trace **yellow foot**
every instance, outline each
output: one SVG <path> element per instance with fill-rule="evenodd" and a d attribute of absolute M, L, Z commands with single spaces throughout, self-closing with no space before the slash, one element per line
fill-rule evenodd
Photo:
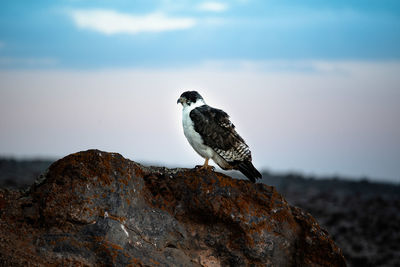
<path fill-rule="evenodd" d="M 211 166 L 208 165 L 208 163 L 209 159 L 207 158 L 206 157 L 205 162 L 203 165 L 197 165 L 195 168 L 197 169 L 210 171 L 214 171 L 215 169 L 215 167 Z"/>
<path fill-rule="evenodd" d="M 214 171 L 215 169 L 215 167 L 214 166 L 206 165 L 208 166 L 202 165 L 197 165 L 196 164 L 195 169 L 199 170 Z"/>

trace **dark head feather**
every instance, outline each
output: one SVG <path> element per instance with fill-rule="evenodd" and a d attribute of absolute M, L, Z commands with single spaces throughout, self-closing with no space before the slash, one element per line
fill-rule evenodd
<path fill-rule="evenodd" d="M 187 100 L 187 104 L 190 105 L 191 103 L 195 103 L 197 100 L 202 99 L 203 99 L 201 95 L 196 91 L 187 91 L 181 94 L 181 98 L 185 98 Z"/>

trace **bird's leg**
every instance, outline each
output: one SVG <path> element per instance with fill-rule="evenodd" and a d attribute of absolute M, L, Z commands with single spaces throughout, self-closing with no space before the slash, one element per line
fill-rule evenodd
<path fill-rule="evenodd" d="M 209 159 L 207 158 L 206 158 L 204 163 L 202 167 L 202 169 L 207 169 L 209 167 L 208 163 Z"/>
<path fill-rule="evenodd" d="M 202 169 L 214 171 L 215 167 L 208 165 L 209 158 L 206 158 L 204 164 L 202 165 L 197 165 L 196 168 L 198 169 Z"/>

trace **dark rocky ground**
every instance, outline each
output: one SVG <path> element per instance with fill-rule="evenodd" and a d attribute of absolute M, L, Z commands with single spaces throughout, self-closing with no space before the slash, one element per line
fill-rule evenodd
<path fill-rule="evenodd" d="M 21 189 L 27 187 L 33 183 L 37 177 L 45 171 L 55 160 L 20 160 L 0 158 L 0 188 L 14 188 Z"/>
<path fill-rule="evenodd" d="M 400 266 L 400 186 L 391 184 L 375 183 L 366 180 L 358 181 L 353 181 L 337 179 L 314 179 L 295 174 L 283 175 L 277 175 L 269 173 L 263 173 L 263 182 L 276 187 L 278 192 L 286 198 L 290 204 L 297 206 L 309 212 L 315 217 L 322 227 L 326 228 L 334 240 L 343 251 L 349 266 Z M 0 159 L 0 188 L 25 188 L 33 183 L 36 178 L 49 167 L 52 161 L 40 160 L 29 160 L 19 161 L 7 159 Z M 234 177 L 240 177 L 239 173 L 230 173 Z"/>
<path fill-rule="evenodd" d="M 234 179 L 218 172 L 196 169 L 148 167 L 124 158 L 120 154 L 89 150 L 69 155 L 55 162 L 27 190 L 0 189 L 0 266 L 196 266 L 289 266 L 339 266 L 346 266 L 342 252 L 329 235 L 310 214 L 297 207 L 291 206 L 275 188 L 261 183 L 255 184 L 246 180 Z"/>
<path fill-rule="evenodd" d="M 317 220 L 330 234 L 338 245 L 343 251 L 349 266 L 400 266 L 400 185 L 370 182 L 366 180 L 356 181 L 341 180 L 337 178 L 327 179 L 319 179 L 307 178 L 292 174 L 279 176 L 269 175 L 264 175 L 264 182 L 277 188 L 277 191 L 284 195 L 290 204 L 300 207 L 313 215 Z"/>

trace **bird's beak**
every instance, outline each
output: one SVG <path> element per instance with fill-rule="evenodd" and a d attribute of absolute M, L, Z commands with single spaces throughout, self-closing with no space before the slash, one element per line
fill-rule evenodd
<path fill-rule="evenodd" d="M 181 97 L 177 100 L 177 104 L 181 103 L 182 105 L 184 101 L 184 99 L 185 98 Z"/>

